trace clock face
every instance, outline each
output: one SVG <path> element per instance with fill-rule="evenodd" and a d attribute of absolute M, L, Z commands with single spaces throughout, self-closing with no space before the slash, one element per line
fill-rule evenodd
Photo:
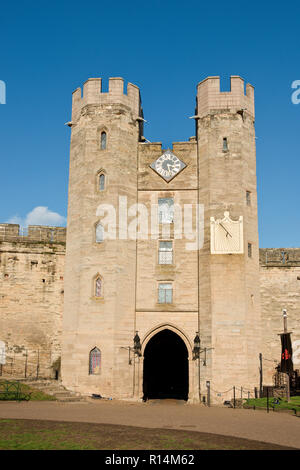
<path fill-rule="evenodd" d="M 176 156 L 168 149 L 164 154 L 160 156 L 157 160 L 149 166 L 160 175 L 164 180 L 168 182 L 172 180 L 178 173 L 187 166 Z"/>

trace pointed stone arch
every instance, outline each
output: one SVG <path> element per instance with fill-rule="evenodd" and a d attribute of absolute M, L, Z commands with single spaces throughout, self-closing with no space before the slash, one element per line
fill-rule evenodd
<path fill-rule="evenodd" d="M 103 168 L 102 168 L 97 171 L 95 179 L 95 188 L 97 193 L 101 193 L 107 189 L 107 173 L 105 169 Z M 104 183 L 102 186 L 101 178 L 103 177 L 104 181 Z"/>
<path fill-rule="evenodd" d="M 108 146 L 108 142 L 109 134 L 108 130 L 106 126 L 102 126 L 97 129 L 97 141 L 98 149 L 102 151 L 103 151 L 107 150 Z M 103 139 L 103 135 L 105 134 L 105 139 Z"/>
<path fill-rule="evenodd" d="M 96 299 L 103 299 L 104 295 L 104 283 L 103 276 L 98 272 L 97 274 L 93 276 L 92 287 L 92 298 Z M 100 295 L 97 295 L 97 294 L 97 289 L 100 289 L 100 292 L 99 291 Z M 100 281 L 100 285 L 97 285 L 97 281 L 99 280 Z"/>
<path fill-rule="evenodd" d="M 104 242 L 104 228 L 102 222 L 101 224 L 101 220 L 98 220 L 94 225 L 94 239 L 95 243 L 100 244 Z"/>
<path fill-rule="evenodd" d="M 99 375 L 101 370 L 101 350 L 96 346 L 90 350 L 89 355 L 89 375 Z"/>
<path fill-rule="evenodd" d="M 193 348 L 189 338 L 188 337 L 179 327 L 170 323 L 163 323 L 161 324 L 156 326 L 147 332 L 141 342 L 142 346 L 142 355 L 144 355 L 145 348 L 148 343 L 150 339 L 158 333 L 166 329 L 168 329 L 173 332 L 175 333 L 182 339 L 186 346 L 188 352 L 188 356 L 189 360 L 192 359 L 192 350 Z"/>
<path fill-rule="evenodd" d="M 190 374 L 189 367 L 189 356 L 190 344 L 187 337 L 177 328 L 169 324 L 154 328 L 144 339 L 142 347 L 143 357 L 143 400 L 154 399 L 172 398 L 183 400 L 188 400 L 189 396 L 189 378 Z"/>

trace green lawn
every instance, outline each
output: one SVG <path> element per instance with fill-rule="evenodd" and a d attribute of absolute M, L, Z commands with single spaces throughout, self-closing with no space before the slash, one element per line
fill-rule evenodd
<path fill-rule="evenodd" d="M 300 396 L 295 396 L 297 397 L 291 397 L 290 401 L 288 403 L 286 399 L 279 399 L 279 404 L 275 404 L 274 402 L 275 398 L 269 398 L 269 406 L 270 408 L 274 406 L 276 411 L 277 410 L 295 410 L 300 413 Z M 251 407 L 255 406 L 257 408 L 267 408 L 267 398 L 261 398 L 259 399 L 250 399 L 245 401 L 244 407 Z"/>
<path fill-rule="evenodd" d="M 231 436 L 225 436 L 192 431 L 185 431 L 169 429 L 157 429 L 118 425 L 88 423 L 64 422 L 22 419 L 0 419 L 0 450 L 123 450 L 281 450 L 289 448 L 274 444 L 249 440 Z"/>
<path fill-rule="evenodd" d="M 20 383 L 20 389 L 21 393 L 25 395 L 29 395 L 30 393 L 30 400 L 33 401 L 55 401 L 56 399 L 55 397 L 47 394 L 39 390 L 27 385 L 28 384 Z M 14 394 L 15 388 L 15 386 L 19 383 L 15 381 L 12 381 L 0 380 L 0 391 L 2 392 L 4 389 L 4 383 L 9 383 L 9 387 L 10 392 L 6 394 L 0 393 L 0 400 L 14 400 L 15 398 Z"/>

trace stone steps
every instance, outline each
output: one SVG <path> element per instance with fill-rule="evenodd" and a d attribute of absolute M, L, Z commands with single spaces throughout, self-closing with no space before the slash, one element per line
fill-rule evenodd
<path fill-rule="evenodd" d="M 57 401 L 62 402 L 80 402 L 85 401 L 87 400 L 83 397 L 73 396 L 67 396 L 63 397 L 59 397 L 57 400 Z"/>
<path fill-rule="evenodd" d="M 85 398 L 79 394 L 68 390 L 63 386 L 61 382 L 54 380 L 52 381 L 47 379 L 43 380 L 42 379 L 36 380 L 25 380 L 27 379 L 21 381 L 31 387 L 39 390 L 46 394 L 51 395 L 56 397 L 58 401 L 64 402 L 68 402 L 85 401 Z"/>

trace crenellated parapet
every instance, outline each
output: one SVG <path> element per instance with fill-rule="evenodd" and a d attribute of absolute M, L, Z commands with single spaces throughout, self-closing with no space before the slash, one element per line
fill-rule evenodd
<path fill-rule="evenodd" d="M 48 243 L 65 243 L 66 239 L 66 227 L 55 227 L 35 225 L 29 225 L 27 229 L 22 228 L 17 224 L 5 224 L 0 224 L 0 241 L 15 241 L 32 242 L 36 242 L 40 241 Z"/>
<path fill-rule="evenodd" d="M 264 267 L 281 267 L 288 268 L 298 266 L 300 266 L 300 248 L 260 248 L 259 253 L 260 265 Z"/>
<path fill-rule="evenodd" d="M 197 117 L 203 117 L 214 112 L 227 109 L 233 112 L 244 111 L 250 114 L 254 118 L 255 114 L 254 103 L 254 87 L 248 83 L 246 86 L 246 94 L 244 87 L 244 80 L 238 76 L 231 76 L 231 88 L 229 92 L 220 92 L 220 77 L 216 76 L 208 77 L 197 85 Z"/>
<path fill-rule="evenodd" d="M 121 104 L 130 108 L 135 117 L 139 117 L 141 114 L 141 106 L 140 91 L 138 87 L 131 83 L 127 83 L 127 93 L 124 93 L 124 82 L 123 78 L 109 78 L 109 88 L 108 92 L 102 92 L 102 78 L 90 78 L 84 83 L 83 90 L 83 96 L 81 88 L 77 88 L 73 93 L 72 104 L 72 122 L 78 121 L 82 108 L 88 105 L 100 105 Z"/>

